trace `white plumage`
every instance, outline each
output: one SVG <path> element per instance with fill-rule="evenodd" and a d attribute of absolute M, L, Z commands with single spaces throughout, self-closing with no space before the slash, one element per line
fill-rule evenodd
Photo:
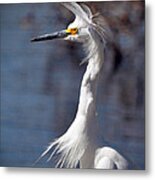
<path fill-rule="evenodd" d="M 79 100 L 78 108 L 76 116 L 73 122 L 67 131 L 67 132 L 50 144 L 50 145 L 46 150 L 40 157 L 39 159 L 43 157 L 52 151 L 49 157 L 48 161 L 52 160 L 52 158 L 56 156 L 56 167 L 76 168 L 80 163 L 80 168 L 87 168 L 110 169 L 128 169 L 128 163 L 126 159 L 117 151 L 104 143 L 101 147 L 100 138 L 98 123 L 96 116 L 96 100 L 97 86 L 101 69 L 104 61 L 104 48 L 106 44 L 106 40 L 110 32 L 103 18 L 99 15 L 93 15 L 90 9 L 85 5 L 80 5 L 74 2 L 72 3 L 63 3 L 63 5 L 73 13 L 74 13 L 76 17 L 74 22 L 69 25 L 67 30 L 68 35 L 63 35 L 63 39 L 73 41 L 77 41 L 82 43 L 84 47 L 86 53 L 86 57 L 84 61 L 88 62 L 87 68 L 82 81 Z M 45 36 L 41 36 L 32 40 L 33 41 L 43 40 L 47 40 L 47 35 Z M 75 33 L 68 33 L 69 32 L 74 29 L 78 31 Z"/>

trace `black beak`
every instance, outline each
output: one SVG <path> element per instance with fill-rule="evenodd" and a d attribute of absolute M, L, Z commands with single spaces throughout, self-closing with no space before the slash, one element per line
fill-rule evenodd
<path fill-rule="evenodd" d="M 48 40 L 58 39 L 62 39 L 68 36 L 70 33 L 66 32 L 66 30 L 63 30 L 61 31 L 49 34 L 45 34 L 31 39 L 31 42 L 45 41 Z"/>

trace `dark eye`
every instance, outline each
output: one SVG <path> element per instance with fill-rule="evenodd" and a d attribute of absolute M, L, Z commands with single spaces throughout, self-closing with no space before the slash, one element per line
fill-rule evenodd
<path fill-rule="evenodd" d="M 78 30 L 77 28 L 73 28 L 72 27 L 71 32 L 73 35 L 76 34 L 77 34 Z"/>

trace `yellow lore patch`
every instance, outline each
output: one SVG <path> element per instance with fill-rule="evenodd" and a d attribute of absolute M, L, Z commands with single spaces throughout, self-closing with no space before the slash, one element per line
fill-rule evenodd
<path fill-rule="evenodd" d="M 67 31 L 65 32 L 72 34 L 72 35 L 76 35 L 78 31 L 78 29 L 76 28 L 69 28 L 65 30 Z"/>

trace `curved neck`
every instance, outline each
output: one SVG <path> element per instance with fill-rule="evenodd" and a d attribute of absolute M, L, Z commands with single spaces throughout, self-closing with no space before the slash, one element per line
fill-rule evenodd
<path fill-rule="evenodd" d="M 87 68 L 82 81 L 80 93 L 79 104 L 77 114 L 75 120 L 78 124 L 79 125 L 80 123 L 80 128 L 79 128 L 82 133 L 79 134 L 79 138 L 84 139 L 84 143 L 81 145 L 80 143 L 80 147 L 83 147 L 84 151 L 84 152 L 80 159 L 80 166 L 83 168 L 92 168 L 94 163 L 94 159 L 96 147 L 98 146 L 99 133 L 98 128 L 98 123 L 96 120 L 96 100 L 97 86 L 103 62 L 103 48 L 102 50 L 103 45 L 101 45 L 97 42 L 94 40 L 91 45 L 92 48 L 96 48 L 95 52 L 91 57 L 88 62 Z"/>
<path fill-rule="evenodd" d="M 102 42 L 92 39 L 94 38 L 91 38 L 88 43 L 87 45 L 88 51 L 87 49 L 89 59 L 86 71 L 83 77 L 80 93 L 79 104 L 77 113 L 77 117 L 80 115 L 84 116 L 86 118 L 84 118 L 86 122 L 94 121 L 95 120 L 96 112 L 96 94 L 98 81 L 100 72 L 102 67 L 103 61 L 103 44 L 101 45 L 100 43 Z M 94 53 L 92 55 L 92 51 L 93 49 Z M 94 50 L 95 48 L 95 52 Z"/>
<path fill-rule="evenodd" d="M 60 154 L 60 158 L 57 164 L 62 166 L 66 163 L 66 167 L 76 167 L 80 159 L 80 166 L 84 168 L 93 167 L 96 147 L 97 147 L 98 143 L 96 138 L 98 138 L 97 133 L 98 135 L 98 126 L 96 121 L 95 123 L 96 115 L 96 98 L 97 84 L 99 77 L 100 72 L 103 62 L 103 45 L 100 40 L 98 42 L 96 39 L 90 38 L 88 44 L 87 48 L 88 56 L 89 61 L 88 62 L 87 68 L 82 81 L 80 93 L 79 104 L 75 120 L 65 134 L 52 143 L 48 148 L 41 156 L 42 157 L 48 153 L 54 146 L 55 148 L 49 159 L 50 160 L 53 156 L 53 155 L 58 153 Z"/>

